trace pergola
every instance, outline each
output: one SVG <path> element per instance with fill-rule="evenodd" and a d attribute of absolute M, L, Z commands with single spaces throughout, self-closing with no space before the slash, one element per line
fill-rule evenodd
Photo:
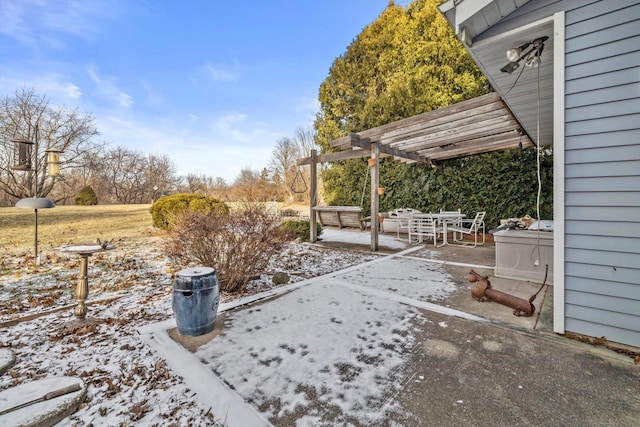
<path fill-rule="evenodd" d="M 314 210 L 316 204 L 317 182 L 317 164 L 357 158 L 370 157 L 374 160 L 371 170 L 371 250 L 377 252 L 379 227 L 377 219 L 379 212 L 379 202 L 377 189 L 379 181 L 379 158 L 392 156 L 397 160 L 408 163 L 420 163 L 435 166 L 437 161 L 493 151 L 533 146 L 532 140 L 496 92 L 458 103 L 447 107 L 428 112 L 336 139 L 330 142 L 331 147 L 340 148 L 338 152 L 318 155 L 314 149 L 310 157 L 298 159 L 297 165 L 311 165 L 310 206 L 311 232 L 311 241 L 316 242 L 316 216 Z"/>

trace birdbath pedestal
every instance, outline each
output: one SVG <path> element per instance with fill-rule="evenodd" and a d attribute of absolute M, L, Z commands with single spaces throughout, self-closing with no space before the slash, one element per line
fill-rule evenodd
<path fill-rule="evenodd" d="M 77 305 L 73 311 L 78 319 L 84 320 L 88 310 L 85 302 L 89 294 L 88 271 L 88 260 L 91 255 L 96 252 L 99 252 L 114 248 L 110 246 L 106 247 L 98 245 L 71 245 L 60 248 L 60 251 L 67 253 L 72 253 L 77 255 L 81 258 L 81 262 L 76 291 L 76 295 Z"/>

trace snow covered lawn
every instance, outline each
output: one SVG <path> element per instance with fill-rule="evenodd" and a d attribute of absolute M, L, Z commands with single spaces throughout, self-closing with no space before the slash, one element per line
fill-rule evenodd
<path fill-rule="evenodd" d="M 0 390 L 37 379 L 64 375 L 81 377 L 88 386 L 87 399 L 78 412 L 63 421 L 62 425 L 86 426 L 91 425 L 212 425 L 221 414 L 214 414 L 209 407 L 203 407 L 183 379 L 168 368 L 165 360 L 155 354 L 141 339 L 138 327 L 171 318 L 172 274 L 161 252 L 157 238 L 151 237 L 145 239 L 113 242 L 116 249 L 93 255 L 89 261 L 90 303 L 88 317 L 94 321 L 78 325 L 73 314 L 76 280 L 80 262 L 78 257 L 49 250 L 42 250 L 42 266 L 35 272 L 25 261 L 25 250 L 1 248 L 0 258 L 0 347 L 11 348 L 16 354 L 16 364 L 0 378 Z M 278 271 L 289 272 L 292 283 L 379 258 L 379 255 L 322 248 L 316 245 L 293 243 L 274 259 L 269 271 L 251 284 L 249 292 L 260 292 L 273 288 L 271 273 Z M 222 294 L 222 302 L 229 301 L 232 297 Z"/>

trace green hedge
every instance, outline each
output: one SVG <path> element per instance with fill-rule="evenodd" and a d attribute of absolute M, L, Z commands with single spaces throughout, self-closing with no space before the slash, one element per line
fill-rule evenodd
<path fill-rule="evenodd" d="M 288 220 L 283 222 L 280 226 L 280 230 L 286 233 L 294 238 L 298 238 L 303 241 L 309 241 L 310 235 L 310 220 Z M 317 224 L 317 236 L 321 235 L 323 230 L 320 224 Z"/>
<path fill-rule="evenodd" d="M 209 212 L 213 210 L 225 213 L 229 213 L 229 208 L 225 203 L 215 198 L 191 193 L 193 194 L 177 194 L 163 197 L 155 201 L 150 208 L 153 226 L 166 230 L 169 230 L 175 218 L 180 214 L 188 211 L 193 212 Z"/>
<path fill-rule="evenodd" d="M 380 165 L 380 186 L 385 187 L 385 193 L 380 198 L 380 213 L 401 207 L 418 209 L 424 212 L 437 212 L 441 209 L 446 210 L 460 209 L 470 217 L 480 210 L 488 212 L 485 221 L 487 229 L 498 227 L 500 219 L 528 215 L 536 218 L 537 176 L 536 149 L 526 149 L 482 154 L 443 162 L 435 169 L 422 165 L 408 165 L 384 158 Z M 332 168 L 323 175 L 326 201 L 331 205 L 360 205 L 365 177 L 364 173 L 368 168 L 365 160 L 358 159 L 342 163 L 336 168 Z M 541 171 L 542 191 L 540 201 L 541 219 L 553 219 L 553 166 L 551 152 L 542 151 L 541 156 Z M 367 184 L 362 206 L 365 212 L 370 212 L 370 192 Z"/>

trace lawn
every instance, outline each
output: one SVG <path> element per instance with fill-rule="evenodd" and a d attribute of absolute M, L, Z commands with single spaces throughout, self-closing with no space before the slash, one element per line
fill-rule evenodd
<path fill-rule="evenodd" d="M 121 239 L 134 239 L 162 233 L 151 226 L 150 204 L 142 205 L 108 205 L 86 206 L 57 206 L 52 209 L 42 209 L 38 211 L 38 236 L 40 248 L 54 247 L 63 245 L 94 242 L 98 237 L 102 240 Z M 10 207 L 0 209 L 0 247 L 14 248 L 23 247 L 32 247 L 34 240 L 34 211 Z"/>

